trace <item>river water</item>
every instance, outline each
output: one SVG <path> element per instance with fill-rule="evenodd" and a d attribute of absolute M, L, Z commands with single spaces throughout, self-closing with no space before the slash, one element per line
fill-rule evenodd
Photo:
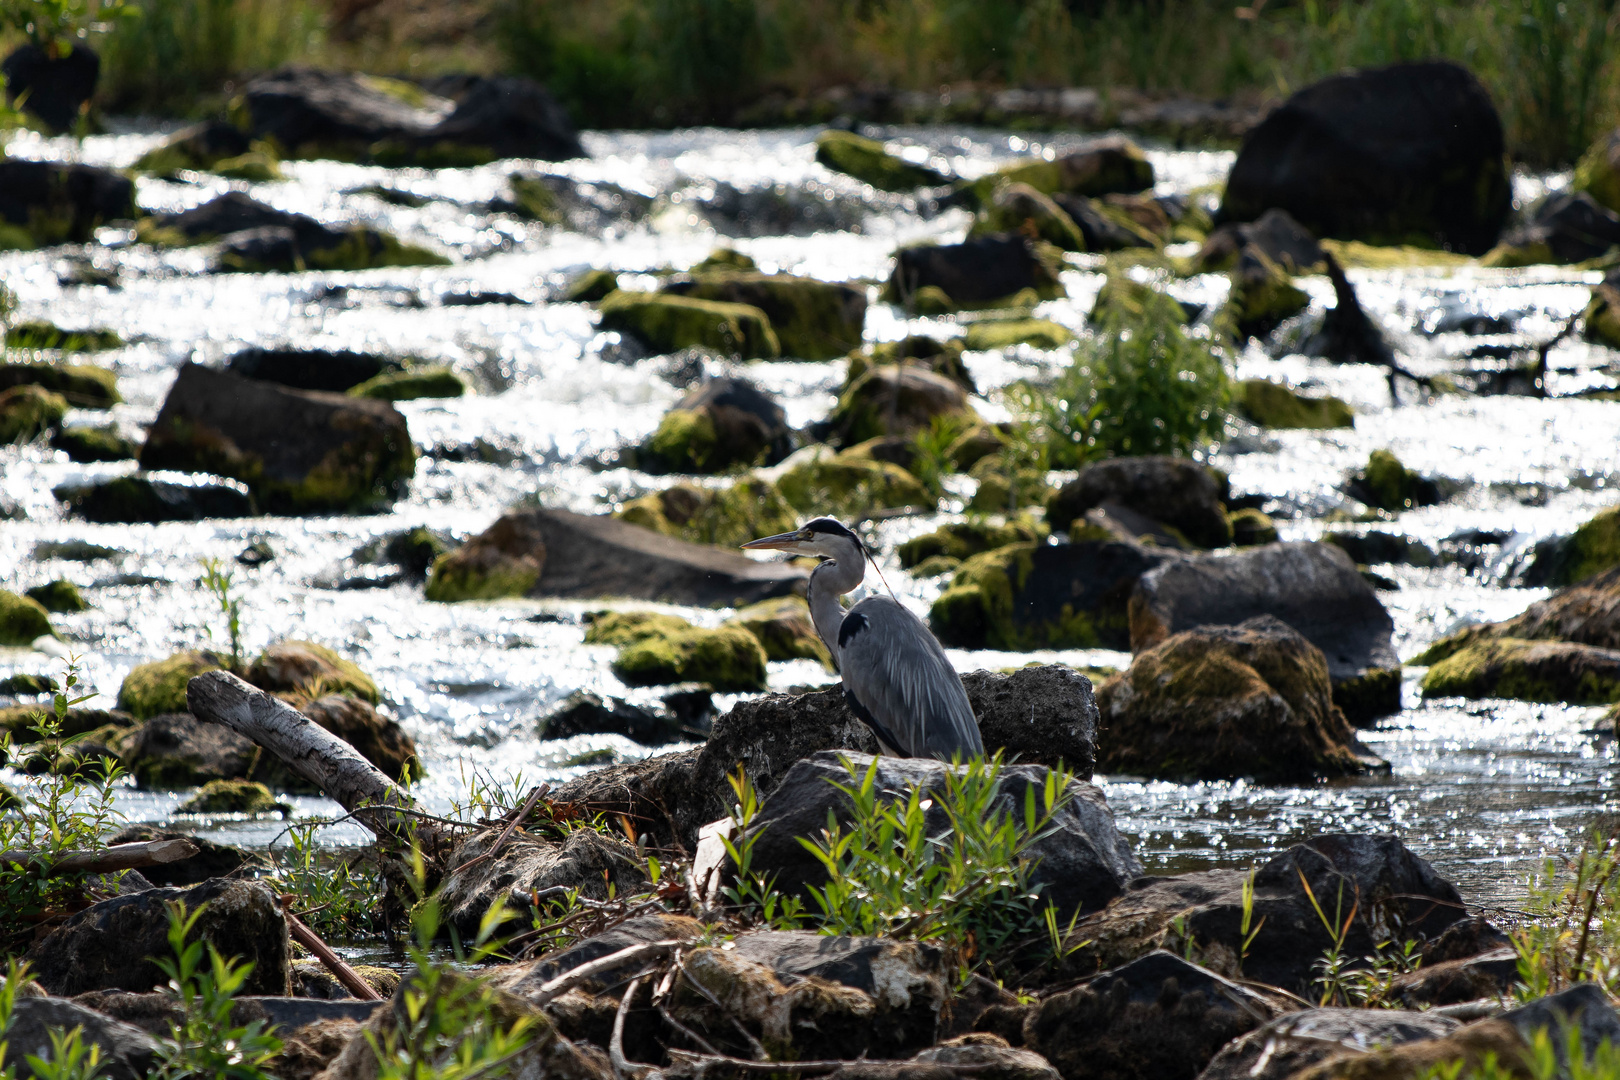
<path fill-rule="evenodd" d="M 476 389 L 465 399 L 401 403 L 422 456 L 409 494 L 386 515 L 96 526 L 64 517 L 50 490 L 66 480 L 130 471 L 134 464 L 77 465 L 41 444 L 0 447 L 0 503 L 27 516 L 0 522 L 0 581 L 18 590 L 64 576 L 82 586 L 92 610 L 52 618 L 107 708 L 130 666 L 223 636 L 223 620 L 196 581 L 201 558 L 232 559 L 252 541 L 268 541 L 276 559 L 235 573 L 249 651 L 286 636 L 324 641 L 375 675 L 389 711 L 415 736 L 429 770 L 420 793 L 445 810 L 475 776 L 513 784 L 576 775 L 570 757 L 605 748 L 624 760 L 654 752 L 612 735 L 539 742 L 534 721 L 577 688 L 651 702 L 657 693 L 624 689 L 608 669 L 613 650 L 581 644 L 580 614 L 598 605 L 542 600 L 428 604 L 417 585 L 336 589 L 364 573 L 348 557 L 367 541 L 417 524 L 469 536 L 521 497 L 594 513 L 661 484 L 640 473 L 593 470 L 591 461 L 650 432 L 683 391 L 662 377 L 662 358 L 638 358 L 595 329 L 589 307 L 546 300 L 574 271 L 596 266 L 628 271 L 626 286 L 653 288 L 652 270 L 690 265 L 723 243 L 751 255 L 761 267 L 835 280 L 882 280 L 895 246 L 921 238 L 960 239 L 970 219 L 870 190 L 813 162 L 813 129 L 749 132 L 707 129 L 666 133 L 586 133 L 587 159 L 539 168 L 648 197 L 649 212 L 585 233 L 548 229 L 487 210 L 518 162 L 465 170 L 391 170 L 325 162 L 288 162 L 284 181 L 250 185 L 198 174 L 192 184 L 140 179 L 136 198 L 149 211 L 183 210 L 232 187 L 325 221 L 369 223 L 450 255 L 452 266 L 345 273 L 208 275 L 202 251 L 156 252 L 109 228 L 89 247 L 0 255 L 0 273 L 19 299 L 19 317 L 117 330 L 130 344 L 93 359 L 117 370 L 125 400 L 111 415 L 133 437 L 153 418 L 181 362 L 217 362 L 244 345 L 320 346 L 390 353 L 452 364 Z M 1374 448 L 1388 447 L 1415 470 L 1457 481 L 1455 497 L 1381 526 L 1438 545 L 1466 529 L 1495 534 L 1467 567 L 1380 567 L 1403 658 L 1460 624 L 1515 614 L 1546 591 L 1511 587 L 1511 571 L 1536 538 L 1568 531 L 1614 499 L 1617 404 L 1565 396 L 1615 383 L 1615 354 L 1572 340 L 1552 350 L 1551 397 L 1431 395 L 1404 383 L 1396 405 L 1382 371 L 1247 349 L 1235 371 L 1343 397 L 1358 411 L 1354 430 L 1267 433 L 1234 421 L 1212 460 L 1230 472 L 1234 493 L 1264 496 L 1286 540 L 1316 538 L 1352 504 L 1338 489 Z M 1479 904 L 1512 904 L 1544 854 L 1568 849 L 1586 822 L 1615 799 L 1616 748 L 1592 730 L 1603 710 L 1497 701 L 1421 703 L 1409 675 L 1404 711 L 1363 736 L 1394 768 L 1389 776 L 1301 787 L 1098 780 L 1150 871 L 1242 864 L 1322 830 L 1397 831 Z M 1407 367 L 1424 375 L 1478 369 L 1459 358 L 1473 346 L 1549 339 L 1584 303 L 1598 275 L 1551 267 L 1512 271 L 1424 267 L 1350 271 L 1365 307 L 1389 329 Z M 967 176 L 1024 153 L 1063 152 L 1084 140 L 953 129 L 891 131 Z M 796 426 L 823 417 L 843 379 L 843 361 L 749 363 L 746 374 L 779 398 Z M 161 136 L 135 127 L 78 144 L 23 134 L 11 139 L 11 154 L 126 167 Z M 1063 356 L 1024 347 L 966 357 L 989 417 L 1003 416 L 996 389 L 1062 362 Z M 1161 194 L 1190 192 L 1222 180 L 1233 155 L 1149 147 Z M 1107 652 L 951 653 L 959 669 L 1016 667 L 1032 660 L 1123 666 L 1129 656 Z M 1070 298 L 1043 304 L 1037 314 L 1079 329 L 1103 277 L 1086 259 L 1064 277 Z M 951 333 L 950 319 L 912 319 L 877 303 L 868 311 L 867 340 Z M 130 821 L 162 821 L 182 796 L 126 791 L 119 804 Z M 34 557 L 39 543 L 84 539 L 121 554 L 89 563 Z M 281 830 L 278 822 L 201 822 L 204 834 L 261 845 Z M 886 580 L 921 612 L 944 581 L 912 581 L 887 555 Z M 1225 294 L 1224 275 L 1167 283 L 1177 297 L 1215 305 Z M 61 661 L 27 650 L 0 650 L 0 674 L 53 671 Z M 61 284 L 74 259 L 119 272 L 120 288 Z M 872 530 L 883 552 L 943 518 L 889 520 Z M 827 682 L 817 664 L 771 664 L 773 688 Z M 449 293 L 505 291 L 532 304 L 446 305 Z M 1521 200 L 1568 183 L 1567 175 L 1517 177 Z M 415 208 L 356 190 L 379 184 L 427 198 Z M 797 211 L 785 225 L 758 209 L 764 188 Z M 1448 327 L 1489 316 L 1506 332 L 1477 338 Z M 1333 296 L 1325 278 L 1305 279 L 1318 311 Z M 335 826 L 324 839 L 338 845 L 363 839 L 354 826 Z M 328 801 L 298 798 L 297 815 L 330 813 Z M 755 211 L 744 221 L 725 211 L 740 195 Z M 717 623 L 725 613 L 680 610 L 697 623 Z"/>

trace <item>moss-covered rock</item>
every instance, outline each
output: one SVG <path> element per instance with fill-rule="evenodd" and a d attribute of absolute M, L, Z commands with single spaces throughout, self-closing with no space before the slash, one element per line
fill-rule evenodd
<path fill-rule="evenodd" d="M 967 470 L 968 476 L 978 482 L 967 508 L 971 514 L 1009 514 L 1044 505 L 1054 493 L 1047 480 L 1047 473 L 1011 451 L 1002 451 L 982 457 Z"/>
<path fill-rule="evenodd" d="M 1585 192 L 1602 205 L 1620 214 L 1620 127 L 1599 136 L 1575 166 L 1572 189 Z"/>
<path fill-rule="evenodd" d="M 60 395 L 33 385 L 22 385 L 0 392 L 0 445 L 28 441 L 59 426 L 69 407 L 67 401 Z"/>
<path fill-rule="evenodd" d="M 84 600 L 77 587 L 71 582 L 64 579 L 56 579 L 44 585 L 28 589 L 24 595 L 38 603 L 49 613 L 68 613 L 88 610 L 89 606 Z"/>
<path fill-rule="evenodd" d="M 962 359 L 965 344 L 962 339 L 939 340 L 926 335 L 910 335 L 898 341 L 876 343 L 851 352 L 847 358 L 844 387 L 849 387 L 871 368 L 892 365 L 915 366 L 949 378 L 969 393 L 976 393 L 976 386 Z"/>
<path fill-rule="evenodd" d="M 661 293 L 756 308 L 764 312 L 779 343 L 780 356 L 822 361 L 844 355 L 861 344 L 867 304 L 865 290 L 860 287 L 785 274 L 764 274 L 748 271 L 724 270 L 698 273 L 666 283 Z"/>
<path fill-rule="evenodd" d="M 1235 403 L 1238 411 L 1255 423 L 1265 427 L 1281 429 L 1316 429 L 1349 428 L 1354 426 L 1354 414 L 1346 403 L 1335 397 L 1310 397 L 1296 393 L 1285 386 L 1263 379 L 1247 379 L 1239 384 Z"/>
<path fill-rule="evenodd" d="M 1390 450 L 1381 449 L 1371 453 L 1366 467 L 1350 479 L 1349 493 L 1373 508 L 1395 511 L 1437 504 L 1443 500 L 1437 483 L 1405 467 Z"/>
<path fill-rule="evenodd" d="M 253 498 L 237 485 L 217 482 L 185 483 L 157 480 L 146 474 L 132 474 L 84 484 L 67 484 L 53 489 L 53 494 L 75 516 L 98 523 L 149 523 L 247 517 L 256 514 Z"/>
<path fill-rule="evenodd" d="M 731 376 L 709 379 L 683 397 L 661 421 L 654 433 L 631 453 L 620 456 L 622 462 L 651 473 L 713 474 L 741 466 L 775 464 L 792 450 L 793 434 L 781 405 L 746 379 Z"/>
<path fill-rule="evenodd" d="M 615 644 L 621 648 L 611 668 L 628 685 L 641 686 L 703 681 L 719 691 L 736 692 L 760 690 L 765 687 L 767 655 L 757 636 L 738 624 L 728 624 L 712 630 L 697 628 L 679 617 L 653 612 L 617 612 L 601 614 L 593 618 L 585 636 L 588 643 Z"/>
<path fill-rule="evenodd" d="M 464 396 L 467 388 L 463 379 L 447 366 L 431 366 L 400 372 L 383 373 L 346 391 L 351 396 L 389 401 L 401 401 L 431 398 L 454 398 Z"/>
<path fill-rule="evenodd" d="M 847 446 L 885 435 L 908 435 L 928 428 L 937 417 L 954 416 L 969 424 L 976 419 L 962 387 L 951 379 L 915 366 L 885 365 L 867 369 L 845 389 L 828 421 L 831 434 L 843 445 Z"/>
<path fill-rule="evenodd" d="M 0 588 L 0 645 L 11 646 L 27 646 L 40 637 L 54 635 L 46 609 L 36 600 Z"/>
<path fill-rule="evenodd" d="M 221 779 L 208 782 L 177 808 L 178 813 L 201 814 L 237 813 L 251 815 L 284 812 L 289 808 L 277 801 L 269 789 L 263 784 L 255 781 Z"/>
<path fill-rule="evenodd" d="M 1256 247 L 1250 246 L 1244 249 L 1230 275 L 1231 284 L 1228 301 L 1228 312 L 1240 339 L 1265 338 L 1285 319 L 1302 311 L 1309 305 L 1309 295 L 1294 285 L 1288 274 Z"/>
<path fill-rule="evenodd" d="M 918 579 L 926 579 L 955 574 L 964 560 L 955 557 L 943 555 L 936 555 L 925 559 L 908 570 L 909 575 Z"/>
<path fill-rule="evenodd" d="M 267 143 L 253 141 L 237 127 L 225 121 L 209 121 L 177 132 L 138 159 L 131 168 L 135 171 L 162 177 L 171 177 L 182 171 L 212 171 L 227 177 L 263 182 L 281 177 L 275 150 Z"/>
<path fill-rule="evenodd" d="M 1020 517 L 1003 522 L 982 518 L 944 524 L 934 530 L 901 543 L 896 551 L 901 567 L 911 569 L 932 558 L 943 555 L 963 561 L 979 554 L 1019 543 L 1043 542 L 1049 532 L 1045 524 L 1030 517 Z"/>
<path fill-rule="evenodd" d="M 666 636 L 691 628 L 692 624 L 686 619 L 667 613 L 648 611 L 603 611 L 587 613 L 584 640 L 587 644 L 626 646 L 651 637 Z"/>
<path fill-rule="evenodd" d="M 730 247 L 717 247 L 707 256 L 689 268 L 689 272 L 696 274 L 704 272 L 721 270 L 750 272 L 758 270 L 758 266 L 754 259 L 747 255 Z"/>
<path fill-rule="evenodd" d="M 186 688 L 191 678 L 209 671 L 221 670 L 224 666 L 220 657 L 215 654 L 189 649 L 159 661 L 138 665 L 130 671 L 121 684 L 117 699 L 117 708 L 140 719 L 187 711 Z"/>
<path fill-rule="evenodd" d="M 847 452 L 834 455 L 824 447 L 815 447 L 789 458 L 777 482 L 777 490 L 790 507 L 803 513 L 834 513 L 854 517 L 874 509 L 909 506 L 932 507 L 938 502 L 916 478 L 895 464 Z"/>
<path fill-rule="evenodd" d="M 4 343 L 9 347 L 23 349 L 53 349 L 65 352 L 87 352 L 107 350 L 122 347 L 125 343 L 120 335 L 109 329 L 64 330 L 47 321 L 26 321 L 7 327 Z"/>
<path fill-rule="evenodd" d="M 615 271 L 604 269 L 590 269 L 577 274 L 566 283 L 559 298 L 565 302 L 594 303 L 603 299 L 619 289 L 618 275 Z"/>
<path fill-rule="evenodd" d="M 981 422 L 968 429 L 947 448 L 947 458 L 958 472 L 969 470 L 980 461 L 1005 449 L 1009 442 L 1009 437 L 995 426 Z"/>
<path fill-rule="evenodd" d="M 680 540 L 733 548 L 749 540 L 792 530 L 798 523 L 795 510 L 773 485 L 755 477 L 739 480 L 727 488 L 699 488 L 685 483 L 627 502 L 615 515 L 623 520 Z"/>
<path fill-rule="evenodd" d="M 0 391 L 23 385 L 34 385 L 61 395 L 69 404 L 81 408 L 104 409 L 123 401 L 117 389 L 117 378 L 114 372 L 97 366 L 38 361 L 23 363 L 0 363 Z"/>
<path fill-rule="evenodd" d="M 1560 587 L 1574 584 L 1620 565 L 1620 507 L 1612 507 L 1600 512 L 1577 528 L 1573 534 L 1538 544 L 1534 560 L 1525 575 L 1532 584 Z"/>
<path fill-rule="evenodd" d="M 1432 664 L 1421 683 L 1424 697 L 1508 698 L 1536 702 L 1557 702 L 1588 705 L 1620 702 L 1620 651 L 1570 642 L 1530 640 L 1506 637 L 1490 638 L 1480 637 Z"/>
<path fill-rule="evenodd" d="M 765 312 L 752 306 L 703 300 L 666 294 L 637 293 L 619 290 L 604 298 L 599 305 L 602 329 L 631 334 L 656 353 L 672 353 L 688 347 L 701 347 L 748 359 L 780 357 L 782 348 Z"/>
<path fill-rule="evenodd" d="M 1097 198 L 1114 193 L 1130 193 L 1142 191 L 1154 185 L 1154 171 L 1141 149 L 1128 139 L 1116 137 L 1101 140 L 1054 160 L 1034 158 L 1017 161 L 966 185 L 969 194 L 982 204 L 990 198 L 999 184 L 1006 182 L 1026 184 L 1046 195 L 1059 193 Z"/>
<path fill-rule="evenodd" d="M 1258 509 L 1244 508 L 1228 514 L 1232 530 L 1232 543 L 1238 546 L 1250 546 L 1277 542 L 1279 534 L 1275 524 L 1270 517 Z"/>
<path fill-rule="evenodd" d="M 1070 215 L 1049 197 L 1028 184 L 1003 180 L 996 185 L 970 231 L 969 236 L 1003 233 L 1016 233 L 1040 239 L 1062 250 L 1085 252 L 1088 248 L 1084 235 Z"/>
<path fill-rule="evenodd" d="M 126 437 L 116 425 L 86 426 L 62 427 L 53 433 L 49 442 L 52 448 L 63 451 L 73 462 L 88 463 L 133 460 L 138 456 L 139 447 L 134 441 Z"/>
<path fill-rule="evenodd" d="M 1065 605 L 1050 618 L 1022 619 L 1018 607 L 1034 568 L 1034 558 L 1040 544 L 1025 541 L 976 555 L 963 562 L 946 590 L 932 604 L 929 622 L 942 642 L 953 645 L 1019 651 L 1039 648 L 1102 647 L 1107 643 L 1097 624 L 1098 613 Z M 1124 611 L 1113 613 L 1117 631 L 1125 632 Z"/>
<path fill-rule="evenodd" d="M 921 243 L 901 248 L 895 252 L 895 266 L 880 297 L 915 314 L 942 314 L 960 310 L 980 310 L 996 308 L 1030 308 L 1042 301 L 1066 296 L 1060 276 L 1063 267 L 1062 252 L 1052 245 L 1016 233 L 973 236 L 956 245 Z"/>
<path fill-rule="evenodd" d="M 948 177 L 929 167 L 909 162 L 887 151 L 880 142 L 847 131 L 833 129 L 822 132 L 816 139 L 816 160 L 829 169 L 849 175 L 880 190 L 905 193 L 920 187 L 939 185 L 948 182 Z"/>
<path fill-rule="evenodd" d="M 260 688 L 273 693 L 292 694 L 314 699 L 330 693 L 348 694 L 375 706 L 380 698 L 375 681 L 353 662 L 340 656 L 330 648 L 309 641 L 285 640 L 271 645 L 254 660 L 247 673 L 247 680 Z"/>
<path fill-rule="evenodd" d="M 986 319 L 976 321 L 968 325 L 964 333 L 965 348 L 972 350 L 996 350 L 1027 343 L 1036 348 L 1050 350 L 1062 348 L 1074 339 L 1073 332 L 1060 324 L 1044 319 Z"/>
<path fill-rule="evenodd" d="M 830 653 L 815 631 L 806 601 L 802 597 L 788 596 L 759 602 L 741 609 L 727 624 L 741 626 L 758 639 L 769 660 L 782 661 L 800 658 L 816 660 L 830 671 L 835 669 Z"/>
<path fill-rule="evenodd" d="M 1387 668 L 1369 667 L 1359 674 L 1338 680 L 1333 684 L 1333 701 L 1345 716 L 1348 722 L 1357 727 L 1370 727 L 1381 719 L 1399 712 L 1401 708 L 1402 670 L 1398 667 Z"/>
<path fill-rule="evenodd" d="M 1123 325 L 1141 325 L 1145 320 L 1149 304 L 1157 304 L 1157 290 L 1147 283 L 1136 281 L 1124 274 L 1109 273 L 1088 314 L 1088 321 L 1095 326 L 1113 320 Z M 1179 313 L 1177 321 L 1183 323 L 1187 321 L 1185 311 L 1178 307 L 1173 316 Z"/>
<path fill-rule="evenodd" d="M 1620 349 L 1620 278 L 1611 272 L 1604 281 L 1594 288 L 1591 298 L 1583 314 L 1584 332 L 1586 339 L 1613 349 Z"/>
<path fill-rule="evenodd" d="M 425 589 L 426 598 L 440 603 L 522 596 L 527 594 L 540 579 L 546 556 L 545 544 L 539 533 L 520 516 L 505 515 L 486 531 L 455 550 L 440 556 L 433 563 Z"/>

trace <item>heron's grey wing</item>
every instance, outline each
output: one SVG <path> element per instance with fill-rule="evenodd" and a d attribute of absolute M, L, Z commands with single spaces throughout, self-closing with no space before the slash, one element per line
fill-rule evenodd
<path fill-rule="evenodd" d="M 954 753 L 966 758 L 984 755 L 980 732 L 962 683 L 936 639 L 920 619 L 889 597 L 871 597 L 853 606 L 840 627 L 839 648 L 843 684 L 855 707 L 883 741 L 904 756 L 950 759 Z"/>

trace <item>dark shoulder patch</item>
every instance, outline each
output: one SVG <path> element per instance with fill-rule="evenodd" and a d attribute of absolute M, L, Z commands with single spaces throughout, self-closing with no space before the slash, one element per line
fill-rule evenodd
<path fill-rule="evenodd" d="M 838 637 L 838 645 L 841 650 L 863 630 L 869 626 L 869 622 L 865 616 L 859 613 L 851 612 L 841 621 Z"/>

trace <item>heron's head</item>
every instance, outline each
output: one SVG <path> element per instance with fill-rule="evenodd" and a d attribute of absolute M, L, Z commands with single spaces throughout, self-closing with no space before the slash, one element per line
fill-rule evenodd
<path fill-rule="evenodd" d="M 746 549 L 773 549 L 849 562 L 864 557 L 864 550 L 860 541 L 852 531 L 835 519 L 822 517 L 808 522 L 798 530 L 755 540 L 741 545 Z"/>

